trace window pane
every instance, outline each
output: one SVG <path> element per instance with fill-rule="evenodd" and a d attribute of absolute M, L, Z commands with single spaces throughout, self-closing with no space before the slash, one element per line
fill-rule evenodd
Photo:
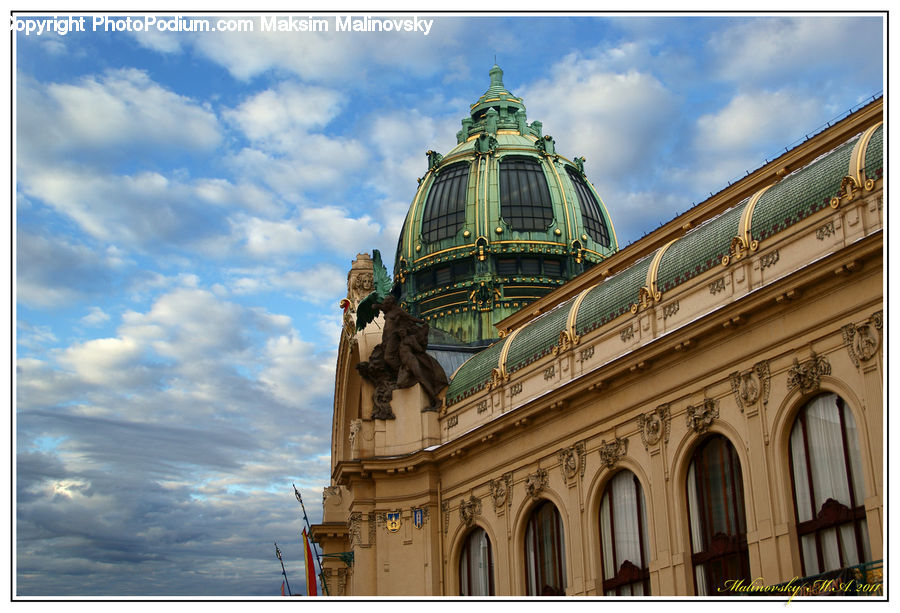
<path fill-rule="evenodd" d="M 600 520 L 603 563 L 604 592 L 621 595 L 649 594 L 649 578 L 645 503 L 642 489 L 634 474 L 625 470 L 615 475 L 605 489 L 601 502 Z"/>
<path fill-rule="evenodd" d="M 567 168 L 567 172 L 574 186 L 579 201 L 586 233 L 596 242 L 607 247 L 611 246 L 610 236 L 598 202 L 593 193 L 580 175 L 571 168 Z"/>
<path fill-rule="evenodd" d="M 532 512 L 526 531 L 525 543 L 527 591 L 529 595 L 565 595 L 566 576 L 564 563 L 565 553 L 561 518 L 555 506 L 549 502 L 544 502 Z"/>
<path fill-rule="evenodd" d="M 460 163 L 442 169 L 434 180 L 428 194 L 423 214 L 422 229 L 423 239 L 427 242 L 432 242 L 454 236 L 458 232 L 465 220 L 466 195 L 469 175 L 469 163 Z"/>
<path fill-rule="evenodd" d="M 485 531 L 480 528 L 476 528 L 467 537 L 460 558 L 460 595 L 465 596 L 489 596 L 494 595 L 493 584 L 493 571 L 491 549 L 489 540 Z"/>
<path fill-rule="evenodd" d="M 500 164 L 500 189 L 501 215 L 505 222 L 515 231 L 545 231 L 553 221 L 553 212 L 547 180 L 539 161 L 528 158 L 508 158 L 503 159 Z"/>
<path fill-rule="evenodd" d="M 803 572 L 808 575 L 835 570 L 870 560 L 867 525 L 865 519 L 864 498 L 857 430 L 852 413 L 840 397 L 831 393 L 819 395 L 808 402 L 798 414 L 792 428 L 790 440 L 791 464 L 798 537 L 803 560 Z"/>

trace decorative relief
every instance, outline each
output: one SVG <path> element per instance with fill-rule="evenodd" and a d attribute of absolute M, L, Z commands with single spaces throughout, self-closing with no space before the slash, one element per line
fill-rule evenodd
<path fill-rule="evenodd" d="M 564 481 L 565 483 L 572 479 L 578 474 L 583 478 L 585 470 L 585 463 L 584 459 L 586 454 L 584 442 L 580 442 L 571 447 L 558 451 L 558 457 L 562 470 Z"/>
<path fill-rule="evenodd" d="M 588 360 L 593 357 L 594 353 L 594 348 L 595 347 L 591 346 L 580 351 L 578 361 L 583 362 Z"/>
<path fill-rule="evenodd" d="M 458 425 L 458 415 L 453 415 L 449 417 L 447 421 L 447 425 L 448 429 L 449 429 Z"/>
<path fill-rule="evenodd" d="M 769 361 L 760 361 L 752 369 L 742 372 L 733 372 L 730 376 L 731 386 L 737 405 L 741 411 L 756 404 L 760 398 L 765 404 L 768 400 L 770 385 Z"/>
<path fill-rule="evenodd" d="M 488 403 L 487 399 L 484 399 L 479 402 L 476 406 L 476 410 L 478 414 L 485 413 L 488 409 Z"/>
<path fill-rule="evenodd" d="M 350 548 L 352 549 L 356 546 L 361 544 L 361 529 L 362 513 L 358 512 L 350 513 L 350 516 L 348 522 L 348 531 Z"/>
<path fill-rule="evenodd" d="M 329 499 L 337 499 L 333 501 L 336 505 L 340 505 L 342 501 L 342 494 L 341 487 L 336 485 L 331 486 L 326 486 L 323 490 L 323 507 Z"/>
<path fill-rule="evenodd" d="M 823 356 L 818 356 L 813 352 L 812 357 L 801 364 L 796 357 L 794 362 L 788 373 L 788 378 L 787 382 L 788 390 L 792 390 L 798 388 L 804 393 L 811 393 L 819 388 L 821 376 L 831 374 L 831 366 L 827 359 Z"/>
<path fill-rule="evenodd" d="M 634 338 L 634 331 L 633 327 L 629 325 L 628 327 L 620 331 L 620 338 L 624 344 Z"/>
<path fill-rule="evenodd" d="M 664 306 L 663 311 L 663 318 L 666 319 L 673 316 L 678 312 L 679 308 L 679 301 L 675 301 L 671 303 Z"/>
<path fill-rule="evenodd" d="M 441 509 L 443 517 L 443 530 L 444 534 L 447 534 L 449 527 L 449 501 L 445 500 L 441 502 Z"/>
<path fill-rule="evenodd" d="M 356 438 L 360 431 L 362 427 L 362 419 L 355 419 L 350 421 L 349 436 L 350 449 L 356 449 Z"/>
<path fill-rule="evenodd" d="M 709 284 L 709 290 L 711 295 L 715 295 L 726 290 L 725 282 L 725 278 L 721 278 Z"/>
<path fill-rule="evenodd" d="M 648 287 L 645 286 L 640 289 L 637 303 L 632 304 L 631 309 L 632 313 L 634 314 L 641 310 L 647 309 L 652 305 L 654 301 L 659 301 L 662 297 L 660 292 L 653 293 Z"/>
<path fill-rule="evenodd" d="M 546 469 L 538 469 L 536 472 L 528 475 L 525 480 L 525 488 L 527 495 L 533 499 L 537 499 L 541 493 L 548 485 L 548 475 Z"/>
<path fill-rule="evenodd" d="M 778 250 L 774 250 L 767 254 L 763 255 L 760 259 L 760 268 L 764 269 L 774 265 L 778 262 L 779 258 L 779 254 Z"/>
<path fill-rule="evenodd" d="M 841 329 L 844 342 L 851 358 L 858 369 L 861 361 L 866 363 L 876 355 L 881 344 L 881 332 L 883 324 L 883 311 L 879 311 L 871 316 L 869 320 L 860 324 L 848 324 Z"/>
<path fill-rule="evenodd" d="M 512 473 L 507 473 L 498 479 L 490 481 L 490 494 L 492 499 L 495 512 L 498 512 L 505 504 L 511 507 L 512 503 L 512 498 L 509 494 L 512 486 Z"/>
<path fill-rule="evenodd" d="M 375 545 L 376 541 L 376 516 L 375 512 L 368 512 L 368 526 L 369 538 L 368 545 L 370 546 Z"/>
<path fill-rule="evenodd" d="M 515 397 L 517 395 L 522 392 L 523 386 L 521 382 L 517 382 L 510 387 L 510 395 L 511 397 Z"/>
<path fill-rule="evenodd" d="M 375 289 L 374 282 L 374 277 L 373 273 L 361 273 L 356 276 L 352 282 L 352 289 L 356 291 L 359 296 L 366 296 Z"/>
<path fill-rule="evenodd" d="M 492 368 L 491 379 L 488 384 L 488 389 L 494 389 L 501 386 L 506 383 L 509 379 L 509 375 L 506 373 L 501 373 L 500 369 L 496 368 Z"/>
<path fill-rule="evenodd" d="M 835 227 L 833 221 L 829 221 L 829 222 L 822 226 L 816 230 L 816 236 L 818 240 L 822 241 L 826 238 L 835 234 Z"/>
<path fill-rule="evenodd" d="M 697 434 L 701 434 L 707 431 L 719 414 L 718 402 L 714 399 L 706 398 L 700 406 L 688 406 L 686 412 L 686 418 L 687 426 Z"/>
<path fill-rule="evenodd" d="M 620 459 L 626 455 L 627 450 L 628 440 L 616 437 L 614 440 L 608 443 L 604 439 L 601 443 L 599 451 L 602 465 L 609 469 L 614 468 Z"/>
<path fill-rule="evenodd" d="M 471 527 L 474 522 L 475 517 L 481 514 L 482 505 L 480 499 L 475 498 L 474 495 L 470 495 L 470 499 L 461 501 L 459 508 L 460 518 L 461 522 L 467 527 Z"/>
<path fill-rule="evenodd" d="M 668 404 L 658 406 L 655 410 L 645 414 L 640 415 L 638 419 L 638 424 L 641 434 L 641 439 L 646 449 L 652 445 L 656 445 L 661 439 L 667 443 L 669 439 L 671 416 Z"/>
<path fill-rule="evenodd" d="M 550 367 L 546 368 L 543 372 L 543 377 L 545 380 L 549 380 L 555 377 L 555 365 L 551 365 Z"/>
<path fill-rule="evenodd" d="M 554 356 L 566 351 L 578 344 L 580 339 L 577 335 L 573 336 L 568 330 L 562 330 L 560 333 L 557 345 L 553 349 Z"/>

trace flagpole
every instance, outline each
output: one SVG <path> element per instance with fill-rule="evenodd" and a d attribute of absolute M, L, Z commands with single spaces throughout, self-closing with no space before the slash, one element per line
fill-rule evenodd
<path fill-rule="evenodd" d="M 311 528 L 302 498 L 300 492 L 293 483 L 292 485 L 295 495 L 301 506 L 303 517 L 307 527 L 307 532 L 311 539 Z M 326 596 L 329 596 L 327 584 L 325 579 L 319 554 L 315 541 L 312 541 L 312 548 L 316 556 L 319 567 L 319 575 L 322 581 L 324 592 Z"/>
<path fill-rule="evenodd" d="M 289 596 L 293 596 L 292 595 L 284 566 L 281 552 L 277 545 L 277 542 L 275 542 L 275 548 L 276 556 L 279 560 L 281 562 L 282 572 L 285 579 L 285 583 L 287 587 Z"/>

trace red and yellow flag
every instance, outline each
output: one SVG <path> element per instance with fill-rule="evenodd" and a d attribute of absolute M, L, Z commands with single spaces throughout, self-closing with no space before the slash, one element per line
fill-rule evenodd
<path fill-rule="evenodd" d="M 317 585 L 315 567 L 313 560 L 313 556 L 306 530 L 304 528 L 302 532 L 302 537 L 304 549 L 304 556 L 306 575 L 307 596 L 317 596 Z"/>

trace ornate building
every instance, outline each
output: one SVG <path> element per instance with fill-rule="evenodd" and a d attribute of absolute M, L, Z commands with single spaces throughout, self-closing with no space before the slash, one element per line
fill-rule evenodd
<path fill-rule="evenodd" d="M 332 483 L 324 492 L 324 520 L 312 530 L 326 555 L 323 572 L 331 595 L 746 595 L 749 583 L 793 589 L 806 577 L 853 568 L 860 585 L 878 585 L 872 567 L 883 555 L 883 101 L 868 105 L 620 251 L 609 215 L 584 174 L 583 161 L 560 156 L 538 122 L 526 123 L 523 102 L 504 89 L 499 68 L 493 67 L 490 89 L 470 107 L 455 148 L 442 157 L 433 151 L 399 239 L 393 291 L 406 311 L 432 325 L 429 351 L 444 367 L 449 381 L 436 412 L 420 385 L 393 387 L 388 400 L 394 418 L 374 416 L 375 388 L 356 366 L 393 353 L 401 371 L 416 347 L 387 337 L 389 326 L 380 320 L 357 331 L 354 310 L 372 289 L 372 261 L 361 255 L 351 269 L 336 379 L 332 447 Z"/>

